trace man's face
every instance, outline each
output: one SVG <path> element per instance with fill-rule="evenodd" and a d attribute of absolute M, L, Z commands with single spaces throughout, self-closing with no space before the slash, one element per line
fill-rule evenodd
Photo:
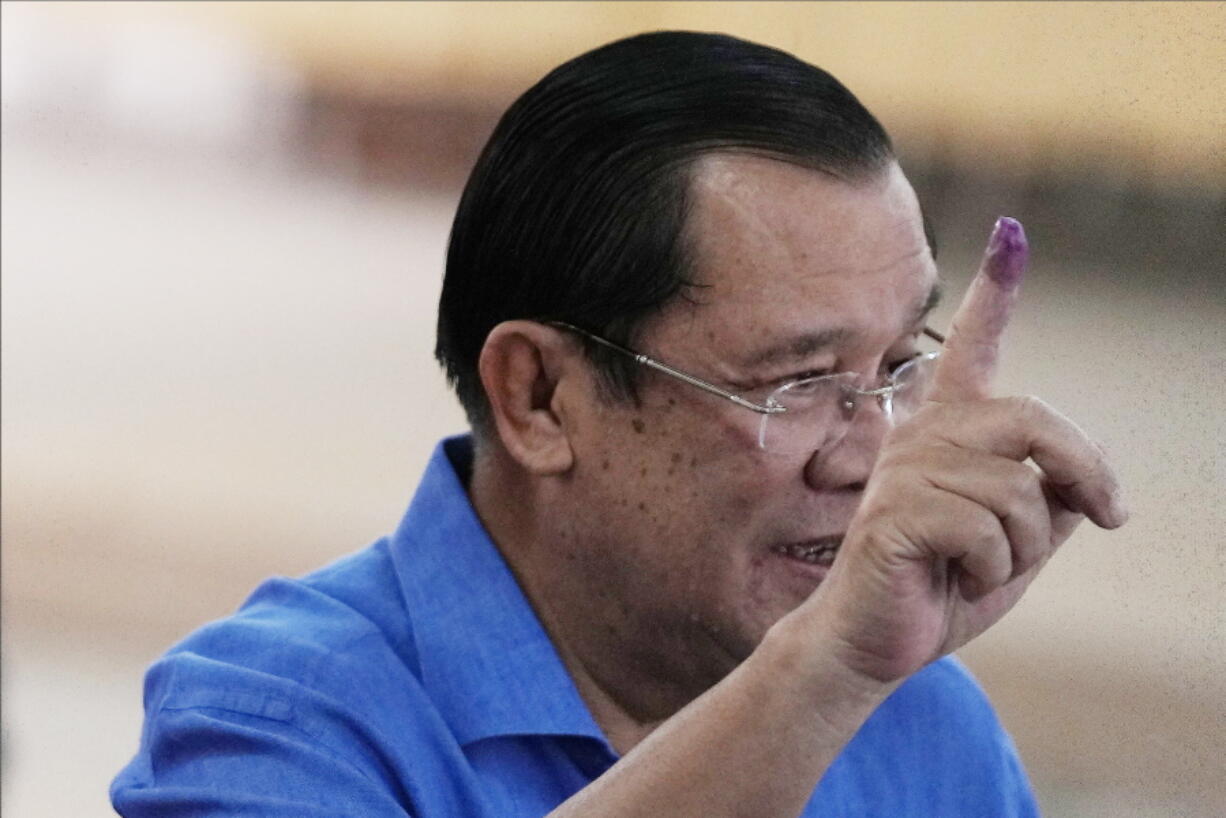
<path fill-rule="evenodd" d="M 846 438 L 821 456 L 768 454 L 756 446 L 759 415 L 666 376 L 644 370 L 638 404 L 602 402 L 594 396 L 573 419 L 575 459 L 568 514 L 581 555 L 575 574 L 592 600 L 591 617 L 650 672 L 686 674 L 710 684 L 750 654 L 770 626 L 811 594 L 827 569 L 784 553 L 787 547 L 814 543 L 846 532 L 887 426 L 875 401 L 865 403 Z M 937 278 L 913 191 L 896 165 L 870 181 L 851 185 L 803 168 L 763 158 L 725 154 L 706 157 L 694 175 L 687 233 L 697 284 L 646 324 L 637 350 L 738 393 L 764 398 L 771 386 L 808 374 L 850 370 L 870 375 L 913 352 Z M 815 349 L 805 342 L 818 336 L 835 339 Z"/>

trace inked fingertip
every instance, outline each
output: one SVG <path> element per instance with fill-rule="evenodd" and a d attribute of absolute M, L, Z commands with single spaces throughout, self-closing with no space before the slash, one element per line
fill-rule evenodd
<path fill-rule="evenodd" d="M 985 264 L 985 271 L 992 280 L 1005 287 L 1015 286 L 1023 276 L 1028 259 L 1028 244 L 1023 227 L 1019 221 L 1011 217 L 1003 216 L 996 221 L 988 246 Z"/>
<path fill-rule="evenodd" d="M 1019 220 L 1008 216 L 999 216 L 995 224 L 993 232 L 994 236 L 1005 238 L 1025 240 L 1024 229 Z"/>

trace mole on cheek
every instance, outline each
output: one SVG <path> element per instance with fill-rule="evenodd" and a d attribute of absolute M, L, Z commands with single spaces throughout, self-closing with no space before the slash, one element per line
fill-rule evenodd
<path fill-rule="evenodd" d="M 645 423 L 640 419 L 636 418 L 632 420 L 632 426 L 635 432 L 641 434 L 645 431 Z"/>
<path fill-rule="evenodd" d="M 610 467 L 610 462 L 607 458 L 602 463 L 602 470 L 606 470 L 607 471 Z"/>
<path fill-rule="evenodd" d="M 644 502 L 639 502 L 637 506 L 640 511 L 646 511 L 646 507 Z"/>

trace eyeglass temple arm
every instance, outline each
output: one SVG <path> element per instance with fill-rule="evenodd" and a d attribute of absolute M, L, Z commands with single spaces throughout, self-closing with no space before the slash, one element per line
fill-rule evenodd
<path fill-rule="evenodd" d="M 683 381 L 710 393 L 724 398 L 736 404 L 761 414 L 774 414 L 785 412 L 787 408 L 780 406 L 766 406 L 755 403 L 694 376 L 688 374 L 640 353 L 636 352 L 568 323 L 557 321 L 548 321 L 550 325 L 570 330 L 619 353 L 632 358 L 638 363 Z"/>
<path fill-rule="evenodd" d="M 760 414 L 776 414 L 786 412 L 786 408 L 781 406 L 764 406 L 722 389 L 706 381 L 676 369 L 668 365 L 636 352 L 571 324 L 559 321 L 547 321 L 550 325 L 572 331 L 619 353 L 634 359 L 638 363 L 666 374 Z M 925 326 L 921 332 L 939 343 L 945 343 L 945 336 L 937 331 Z"/>
<path fill-rule="evenodd" d="M 787 408 L 780 406 L 766 406 L 754 403 L 742 397 L 724 390 L 699 378 L 687 374 L 641 354 L 634 354 L 635 359 L 642 364 L 675 377 L 712 394 L 723 397 L 736 404 L 761 414 L 775 414 L 785 412 Z"/>

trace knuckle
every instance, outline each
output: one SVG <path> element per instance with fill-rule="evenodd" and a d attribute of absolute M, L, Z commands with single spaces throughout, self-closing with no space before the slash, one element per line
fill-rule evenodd
<path fill-rule="evenodd" d="M 1044 558 L 1050 546 L 1050 527 L 1039 520 L 1035 519 L 1027 521 L 1013 543 L 1014 561 L 1014 573 L 1021 573 L 1027 570 Z"/>
<path fill-rule="evenodd" d="M 1018 417 L 1024 421 L 1032 423 L 1049 421 L 1055 414 L 1051 406 L 1041 399 L 1033 395 L 1025 395 L 1009 399 L 1012 403 L 1014 411 Z"/>
<path fill-rule="evenodd" d="M 1025 463 L 1010 461 L 1004 482 L 1011 504 L 1015 507 L 1028 507 L 1036 502 L 1042 502 L 1042 492 L 1039 473 L 1033 468 Z"/>
<path fill-rule="evenodd" d="M 991 503 L 1002 519 L 1027 519 L 1035 514 L 1035 510 L 1046 507 L 1041 474 L 1037 469 L 1026 462 L 1003 459 L 995 463 L 991 478 Z"/>
<path fill-rule="evenodd" d="M 1003 559 L 998 562 L 993 563 L 993 570 L 991 578 L 993 585 L 997 587 L 1006 583 L 1013 575 L 1012 568 L 1013 568 L 1011 560 L 1007 559 Z"/>
<path fill-rule="evenodd" d="M 992 549 L 1002 545 L 1003 533 L 999 519 L 993 513 L 985 511 L 985 513 L 975 515 L 973 522 L 970 526 L 968 533 L 977 548 L 982 549 Z"/>
<path fill-rule="evenodd" d="M 1002 583 L 1010 577 L 1013 566 L 1010 543 L 999 521 L 992 515 L 985 515 L 975 534 L 976 549 L 979 564 L 983 567 L 985 578 L 996 584 Z"/>
<path fill-rule="evenodd" d="M 1092 439 L 1088 439 L 1091 455 L 1091 461 L 1095 471 L 1103 475 L 1106 480 L 1114 482 L 1115 478 L 1114 472 L 1110 464 L 1110 460 L 1106 450 L 1096 441 Z"/>

